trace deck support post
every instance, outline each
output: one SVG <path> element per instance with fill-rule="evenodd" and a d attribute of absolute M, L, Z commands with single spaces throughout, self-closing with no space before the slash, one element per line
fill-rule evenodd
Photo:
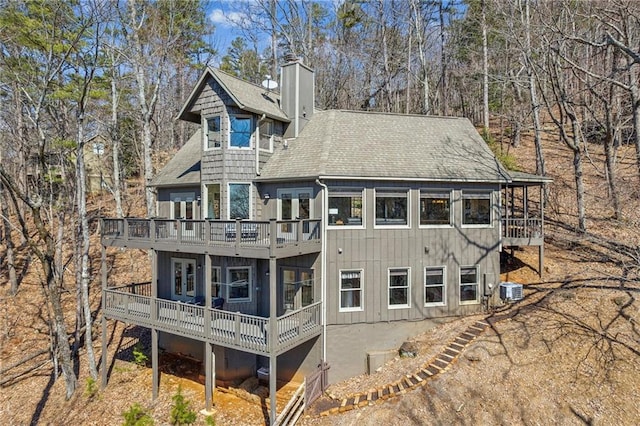
<path fill-rule="evenodd" d="M 107 374 L 108 370 L 107 365 L 107 320 L 103 313 L 101 322 L 102 330 L 102 335 L 101 339 L 102 343 L 101 364 L 101 388 L 104 389 L 107 384 Z"/>
<path fill-rule="evenodd" d="M 152 398 L 155 402 L 158 396 L 159 384 L 159 376 L 158 353 L 158 333 L 157 329 L 153 328 L 151 329 L 152 351 Z"/>
<path fill-rule="evenodd" d="M 102 348 L 101 359 L 101 386 L 103 390 L 107 384 L 107 374 L 108 370 L 107 367 L 107 320 L 105 316 L 106 304 L 104 294 L 104 290 L 106 290 L 108 282 L 106 251 L 106 247 L 101 244 L 101 280 L 103 295 L 101 299 L 102 309 L 102 319 L 101 323 L 102 329 L 101 344 Z M 102 229 L 104 229 L 104 224 L 102 221 Z"/>
<path fill-rule="evenodd" d="M 277 259 L 272 256 L 269 260 L 269 306 L 270 306 L 268 343 L 269 353 L 269 385 L 270 407 L 270 425 L 274 425 L 277 417 L 276 393 L 277 389 L 277 357 L 276 350 L 278 342 L 277 321 Z"/>
<path fill-rule="evenodd" d="M 204 342 L 205 356 L 205 411 L 210 412 L 213 406 L 213 398 L 215 387 L 215 354 L 213 351 L 213 345 L 208 342 Z"/>

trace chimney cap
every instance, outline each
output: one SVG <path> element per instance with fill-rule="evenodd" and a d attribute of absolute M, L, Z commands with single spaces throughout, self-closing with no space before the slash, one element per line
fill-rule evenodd
<path fill-rule="evenodd" d="M 289 63 L 302 62 L 301 58 L 291 52 L 290 52 L 284 55 L 284 57 L 285 63 Z"/>

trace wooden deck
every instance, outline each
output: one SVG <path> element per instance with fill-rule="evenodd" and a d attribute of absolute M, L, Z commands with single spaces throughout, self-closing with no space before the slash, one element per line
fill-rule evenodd
<path fill-rule="evenodd" d="M 269 339 L 270 319 L 261 317 L 215 309 L 211 309 L 193 304 L 149 297 L 144 295 L 132 294 L 124 290 L 106 288 L 103 292 L 104 304 L 104 315 L 109 318 L 203 341 L 218 345 L 261 355 L 280 354 L 320 334 L 322 330 L 321 323 L 321 301 L 277 318 L 276 323 L 277 336 L 275 340 Z"/>
<path fill-rule="evenodd" d="M 502 219 L 502 243 L 506 246 L 540 246 L 544 243 L 543 220 L 536 218 L 510 218 L 506 219 Z"/>
<path fill-rule="evenodd" d="M 274 219 L 267 221 L 253 221 L 237 220 L 233 221 L 211 220 L 179 220 L 132 218 L 112 219 L 104 217 L 101 221 L 102 245 L 110 246 L 173 251 L 178 247 L 180 251 L 200 254 L 205 253 L 216 255 L 267 259 L 273 257 L 281 258 L 319 252 L 321 248 L 321 221 L 317 219 L 278 221 Z"/>

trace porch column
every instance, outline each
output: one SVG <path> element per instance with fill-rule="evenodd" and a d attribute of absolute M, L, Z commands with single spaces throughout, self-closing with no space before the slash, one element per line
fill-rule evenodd
<path fill-rule="evenodd" d="M 212 275 L 211 273 L 212 263 L 210 254 L 204 254 L 204 285 L 205 307 L 204 324 L 205 340 L 204 344 L 205 356 L 205 407 L 206 411 L 211 411 L 213 395 L 215 388 L 215 355 L 213 352 L 213 346 L 208 340 L 211 334 L 211 318 L 212 296 Z"/>
<path fill-rule="evenodd" d="M 151 253 L 151 289 L 150 316 L 152 324 L 155 324 L 158 318 L 157 313 L 158 282 L 158 257 L 156 249 L 152 249 L 150 255 Z"/>
<path fill-rule="evenodd" d="M 276 352 L 278 344 L 277 323 L 277 259 L 272 256 L 269 260 L 269 306 L 270 306 L 268 343 L 269 349 L 269 384 L 270 406 L 270 425 L 274 425 L 277 417 L 276 393 L 277 389 L 277 354 Z"/>
<path fill-rule="evenodd" d="M 544 182 L 540 187 L 540 195 L 539 193 L 540 201 L 540 232 L 542 240 L 541 244 L 539 247 L 539 277 L 541 278 L 543 277 L 544 259 L 544 237 L 545 233 L 544 231 L 545 203 L 546 185 Z"/>
<path fill-rule="evenodd" d="M 107 282 L 108 278 L 107 273 L 106 246 L 101 245 L 101 271 L 102 295 L 101 299 L 102 311 L 102 318 L 101 322 L 102 330 L 101 343 L 102 347 L 101 360 L 101 386 L 103 390 L 107 384 L 107 370 L 108 372 L 107 363 L 107 320 L 105 314 L 105 306 L 106 306 L 104 289 L 105 291 L 107 288 Z"/>

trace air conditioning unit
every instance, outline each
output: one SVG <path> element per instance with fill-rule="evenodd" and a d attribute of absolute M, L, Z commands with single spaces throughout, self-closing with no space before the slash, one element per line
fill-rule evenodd
<path fill-rule="evenodd" d="M 511 282 L 502 282 L 500 285 L 500 298 L 503 300 L 508 300 L 512 301 L 519 300 L 523 299 L 523 288 L 522 284 L 515 283 Z"/>

